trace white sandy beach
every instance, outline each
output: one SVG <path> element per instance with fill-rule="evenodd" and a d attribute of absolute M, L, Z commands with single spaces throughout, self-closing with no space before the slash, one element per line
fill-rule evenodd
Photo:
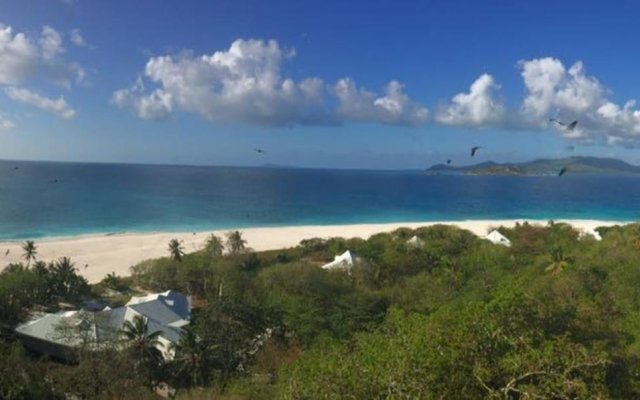
<path fill-rule="evenodd" d="M 100 281 L 106 274 L 113 272 L 121 276 L 130 275 L 130 267 L 144 260 L 168 255 L 167 247 L 170 240 L 174 238 L 181 240 L 187 253 L 200 249 L 209 233 L 223 235 L 226 231 L 139 233 L 103 234 L 37 240 L 37 258 L 46 262 L 62 256 L 70 257 L 80 273 L 92 283 Z M 453 221 L 370 224 L 249 228 L 241 230 L 250 247 L 258 251 L 277 249 L 295 246 L 302 240 L 311 238 L 350 237 L 367 238 L 375 233 L 395 230 L 400 227 L 414 228 L 439 224 L 455 225 L 481 236 L 485 235 L 490 227 L 504 226 L 509 227 L 524 220 L 471 220 L 469 221 Z M 21 261 L 23 252 L 21 248 L 22 242 L 0 242 L 0 266 L 4 267 L 9 263 Z M 583 231 L 590 231 L 599 226 L 608 226 L 622 224 L 618 222 L 591 220 L 559 220 L 556 222 L 566 222 Z M 547 221 L 528 221 L 532 223 L 546 224 Z M 10 254 L 5 255 L 8 249 Z"/>

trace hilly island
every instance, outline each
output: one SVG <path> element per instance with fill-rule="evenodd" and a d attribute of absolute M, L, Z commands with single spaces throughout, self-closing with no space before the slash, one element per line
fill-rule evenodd
<path fill-rule="evenodd" d="M 460 166 L 441 164 L 437 164 L 430 167 L 425 172 L 430 175 L 449 174 L 476 175 L 501 175 L 526 176 L 557 175 L 564 168 L 567 174 L 590 174 L 613 175 L 640 175 L 640 166 L 633 165 L 619 159 L 581 156 L 574 156 L 565 158 L 553 159 L 538 159 L 531 161 L 516 163 L 509 162 L 505 163 L 498 163 L 491 161 L 465 166 Z"/>

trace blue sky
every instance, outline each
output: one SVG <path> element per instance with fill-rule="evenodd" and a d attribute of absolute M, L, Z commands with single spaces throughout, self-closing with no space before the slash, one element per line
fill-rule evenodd
<path fill-rule="evenodd" d="M 0 0 L 0 158 L 45 160 L 228 165 L 257 165 L 268 163 L 314 167 L 363 168 L 421 168 L 449 159 L 460 165 L 490 159 L 502 161 L 581 154 L 619 157 L 639 164 L 640 106 L 628 101 L 639 98 L 638 3 L 630 1 L 587 2 L 441 1 L 176 1 Z M 551 117 L 567 122 L 578 119 L 578 128 L 571 131 L 547 120 Z M 471 145 L 484 146 L 477 160 L 468 158 Z M 253 151 L 256 146 L 266 151 L 261 156 Z"/>

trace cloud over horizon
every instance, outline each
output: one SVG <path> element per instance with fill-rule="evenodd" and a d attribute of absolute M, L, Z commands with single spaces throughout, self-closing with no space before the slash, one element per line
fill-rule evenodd
<path fill-rule="evenodd" d="M 568 68 L 557 58 L 548 57 L 519 62 L 521 73 L 527 93 L 522 105 L 521 114 L 532 123 L 544 128 L 550 116 L 555 118 L 580 121 L 575 131 L 568 131 L 562 127 L 555 127 L 565 138 L 586 142 L 603 142 L 609 144 L 635 145 L 640 139 L 640 110 L 637 109 L 635 100 L 628 100 L 622 107 L 606 98 L 610 91 L 600 83 L 598 79 L 588 75 L 582 62 L 578 61 Z"/>
<path fill-rule="evenodd" d="M 54 114 L 64 119 L 71 119 L 75 117 L 76 111 L 71 107 L 69 105 L 61 95 L 58 99 L 48 98 L 37 93 L 24 88 L 15 87 L 11 87 L 5 88 L 6 95 L 11 99 L 15 101 L 31 105 L 43 110 Z"/>
<path fill-rule="evenodd" d="M 493 126 L 502 122 L 504 118 L 505 109 L 504 105 L 501 101 L 494 99 L 493 93 L 500 89 L 500 85 L 497 84 L 492 76 L 485 73 L 478 78 L 471 85 L 468 93 L 459 93 L 453 97 L 450 104 L 438 112 L 435 118 L 437 122 L 447 125 L 471 127 L 480 127 Z"/>
<path fill-rule="evenodd" d="M 395 125 L 418 125 L 426 121 L 428 117 L 428 110 L 410 99 L 404 92 L 404 85 L 394 80 L 388 83 L 384 90 L 385 95 L 379 95 L 362 88 L 358 88 L 355 82 L 349 78 L 342 78 L 333 86 L 333 91 L 339 102 L 336 113 L 345 120 L 368 122 L 376 122 Z"/>
<path fill-rule="evenodd" d="M 62 96 L 54 100 L 21 86 L 31 83 L 45 83 L 68 90 L 73 86 L 83 82 L 86 74 L 84 69 L 77 63 L 65 59 L 66 49 L 63 43 L 63 37 L 58 31 L 51 27 L 46 25 L 42 27 L 39 36 L 33 38 L 22 32 L 14 32 L 12 27 L 0 23 L 0 86 L 5 86 L 5 92 L 10 99 L 35 106 L 45 111 L 54 113 L 65 119 L 71 119 L 76 113 L 66 102 Z"/>
<path fill-rule="evenodd" d="M 69 61 L 63 57 L 66 52 L 61 34 L 50 26 L 43 26 L 39 37 L 33 38 L 22 32 L 14 32 L 13 27 L 0 24 L 0 84 L 13 85 L 21 84 L 29 80 L 41 80 L 67 88 L 84 80 L 85 76 L 85 71 L 78 63 Z"/>
<path fill-rule="evenodd" d="M 596 78 L 587 74 L 581 60 L 567 68 L 558 58 L 548 57 L 518 61 L 518 67 L 525 92 L 523 97 L 516 102 L 517 106 L 509 107 L 501 94 L 502 87 L 491 73 L 483 73 L 470 85 L 468 91 L 458 93 L 431 113 L 427 107 L 409 97 L 402 82 L 392 80 L 378 93 L 357 85 L 353 78 L 344 77 L 331 84 L 319 77 L 307 77 L 296 81 L 283 74 L 283 64 L 295 57 L 295 51 L 283 49 L 276 40 L 236 39 L 227 49 L 200 55 L 186 52 L 179 55 L 166 55 L 149 58 L 144 69 L 133 85 L 113 92 L 111 102 L 119 107 L 132 109 L 139 118 L 150 120 L 164 120 L 177 111 L 192 113 L 210 121 L 238 123 L 263 126 L 312 125 L 338 125 L 350 122 L 374 123 L 403 126 L 419 126 L 429 122 L 453 127 L 540 131 L 553 129 L 567 139 L 584 143 L 621 144 L 631 146 L 640 143 L 640 113 L 633 99 L 620 106 L 606 98 L 611 92 Z M 570 131 L 548 121 L 551 117 L 566 121 L 579 120 L 578 127 Z"/>
<path fill-rule="evenodd" d="M 112 102 L 121 107 L 131 107 L 139 118 L 157 120 L 166 118 L 177 110 L 193 113 L 212 121 L 233 122 L 269 126 L 302 125 L 331 125 L 349 121 L 376 122 L 407 125 L 423 121 L 426 117 L 427 110 L 413 102 L 404 92 L 400 83 L 393 81 L 388 84 L 384 96 L 362 89 L 358 89 L 350 78 L 344 78 L 338 81 L 331 91 L 321 78 L 309 77 L 296 81 L 282 75 L 282 63 L 295 57 L 295 51 L 284 51 L 275 40 L 238 39 L 233 42 L 227 50 L 217 51 L 212 54 L 151 57 L 147 62 L 143 74 L 132 87 L 116 90 L 112 96 Z M 152 84 L 152 89 L 146 90 L 145 80 Z"/>

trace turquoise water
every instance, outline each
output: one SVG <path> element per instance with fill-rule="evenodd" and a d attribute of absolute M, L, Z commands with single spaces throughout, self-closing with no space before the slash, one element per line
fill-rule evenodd
<path fill-rule="evenodd" d="M 445 220 L 529 218 L 534 219 L 581 219 L 634 220 L 640 218 L 640 178 L 567 175 L 560 177 L 429 176 L 417 171 L 366 171 L 131 165 L 113 164 L 45 163 L 0 161 L 0 239 L 20 239 L 95 233 L 134 231 L 142 232 L 167 230 L 188 231 L 241 227 Z"/>

